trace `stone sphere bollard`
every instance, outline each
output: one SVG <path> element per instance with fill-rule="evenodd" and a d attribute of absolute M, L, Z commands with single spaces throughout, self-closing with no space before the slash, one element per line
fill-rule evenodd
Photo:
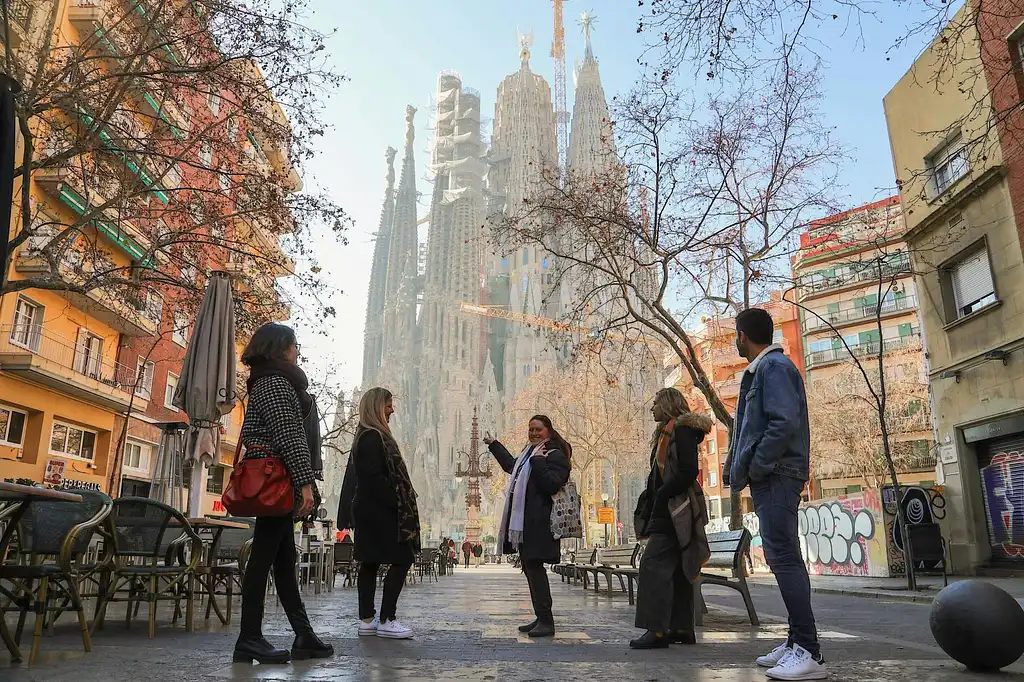
<path fill-rule="evenodd" d="M 1010 594 L 990 583 L 978 580 L 965 580 L 951 584 L 940 591 L 933 603 L 930 615 L 930 629 L 938 645 L 951 657 L 973 671 L 997 671 L 1016 662 L 1024 652 L 1024 610 Z"/>

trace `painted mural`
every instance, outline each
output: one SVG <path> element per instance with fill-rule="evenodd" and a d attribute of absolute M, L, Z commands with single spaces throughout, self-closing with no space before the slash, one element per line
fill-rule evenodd
<path fill-rule="evenodd" d="M 816 501 L 802 505 L 798 513 L 801 548 L 810 573 L 816 575 L 864 576 L 888 576 L 889 570 L 883 530 L 884 526 L 880 490 L 866 490 L 836 499 Z"/>
<path fill-rule="evenodd" d="M 988 465 L 980 469 L 986 514 L 989 525 L 994 558 L 1018 561 L 1024 559 L 1024 510 L 1020 503 L 1024 489 L 1024 453 L 1016 451 L 996 452 Z"/>
<path fill-rule="evenodd" d="M 941 487 L 904 486 L 902 505 L 908 523 L 914 524 L 923 523 L 941 523 L 946 515 L 946 502 Z M 898 520 L 895 489 L 891 486 L 882 487 L 883 511 L 890 575 L 906 575 L 906 563 L 903 539 Z M 941 569 L 941 561 L 934 562 L 918 562 L 918 568 L 927 571 Z"/>

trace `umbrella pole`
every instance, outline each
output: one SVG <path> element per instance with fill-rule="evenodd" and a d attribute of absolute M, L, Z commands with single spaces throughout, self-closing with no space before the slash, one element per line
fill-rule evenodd
<path fill-rule="evenodd" d="M 202 516 L 203 489 L 204 473 L 206 466 L 204 458 L 199 458 L 193 461 L 192 472 L 192 477 L 190 490 L 188 514 L 189 518 L 197 518 Z"/>

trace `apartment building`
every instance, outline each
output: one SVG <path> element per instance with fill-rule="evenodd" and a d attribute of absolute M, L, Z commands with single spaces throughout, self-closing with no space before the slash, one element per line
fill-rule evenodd
<path fill-rule="evenodd" d="M 957 572 L 972 572 L 984 564 L 1009 564 L 1018 568 L 1024 558 L 1024 356 L 1024 265 L 1020 243 L 1024 226 L 1024 112 L 1020 107 L 1024 90 L 1024 9 L 1019 2 L 1005 1 L 978 6 L 966 5 L 885 97 L 884 102 L 894 165 L 904 209 L 905 237 L 914 268 L 929 365 L 935 430 L 940 450 L 940 475 L 945 487 L 947 533 L 952 566 Z M 935 87 L 935 83 L 961 83 L 960 87 Z"/>
<path fill-rule="evenodd" d="M 871 393 L 857 364 L 861 362 L 878 391 L 878 356 L 886 369 L 887 393 L 893 404 L 886 417 L 902 483 L 932 482 L 935 477 L 935 454 L 929 420 L 924 350 L 922 345 L 916 288 L 903 226 L 900 198 L 893 196 L 816 221 L 800 237 L 800 250 L 792 259 L 794 289 L 805 356 L 805 374 L 812 419 L 812 481 L 815 497 L 829 498 L 878 486 L 886 480 L 884 461 L 880 456 L 882 438 L 876 410 L 870 406 Z M 836 414 L 845 414 L 846 423 L 834 424 Z"/>
<path fill-rule="evenodd" d="M 211 69 L 208 84 L 168 77 L 184 63 L 203 62 L 201 15 L 186 3 L 146 4 L 98 0 L 15 0 L 10 7 L 11 44 L 26 75 L 39 65 L 55 84 L 48 92 L 40 85 L 33 94 L 54 103 L 46 114 L 29 119 L 36 169 L 29 178 L 30 215 L 21 215 L 21 187 L 16 185 L 13 233 L 30 230 L 14 254 L 0 308 L 0 479 L 21 479 L 135 495 L 148 495 L 161 429 L 167 424 L 188 421 L 171 403 L 196 311 L 210 270 L 226 269 L 235 275 L 239 350 L 258 323 L 290 316 L 273 285 L 293 267 L 279 245 L 280 235 L 295 228 L 278 197 L 301 186 L 287 155 L 287 121 L 279 105 L 269 97 L 257 65 L 237 62 L 226 75 Z M 241 405 L 223 421 L 221 461 L 208 471 L 204 511 L 216 513 L 241 424 Z M 148 80 L 126 63 L 144 55 L 155 74 Z"/>
<path fill-rule="evenodd" d="M 713 383 L 719 397 L 731 413 L 735 413 L 742 374 L 748 363 L 738 353 L 735 346 L 735 318 L 731 316 L 702 317 L 701 325 L 691 333 L 702 366 Z M 728 454 L 729 442 L 728 430 L 717 421 L 701 447 L 700 480 L 708 500 L 709 514 L 712 519 L 729 518 L 731 511 L 730 490 L 722 485 L 722 472 Z M 781 344 L 784 351 L 802 371 L 803 367 L 802 343 L 796 306 L 783 298 L 782 292 L 772 292 L 768 302 L 757 306 L 767 309 L 775 322 L 775 342 Z M 692 410 L 710 413 L 710 407 L 704 395 L 694 386 L 684 368 L 677 364 L 667 378 L 665 385 L 677 387 L 685 395 Z M 742 513 L 754 512 L 748 489 L 742 492 Z"/>

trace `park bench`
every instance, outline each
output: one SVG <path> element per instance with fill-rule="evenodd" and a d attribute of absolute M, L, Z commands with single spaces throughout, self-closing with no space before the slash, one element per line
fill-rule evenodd
<path fill-rule="evenodd" d="M 597 557 L 597 548 L 589 548 L 587 549 L 581 549 L 571 553 L 568 561 L 557 564 L 553 567 L 553 571 L 560 576 L 563 582 L 567 581 L 572 582 L 583 577 L 583 573 L 580 570 L 582 566 L 590 566 L 594 565 Z"/>
<path fill-rule="evenodd" d="M 695 621 L 697 625 L 703 625 L 703 615 L 707 610 L 701 590 L 703 583 L 725 587 L 738 591 L 742 597 L 752 626 L 759 626 L 759 621 L 752 600 L 746 578 L 747 561 L 752 537 L 747 529 L 708 534 L 708 539 L 711 551 L 711 556 L 700 574 L 695 591 L 697 597 L 695 605 Z M 722 571 L 724 573 L 710 573 L 707 569 Z"/>
<path fill-rule="evenodd" d="M 630 604 L 634 604 L 634 583 L 637 579 L 639 574 L 638 564 L 641 553 L 641 545 L 637 543 L 602 548 L 596 551 L 596 558 L 591 565 L 580 565 L 579 570 L 583 573 L 584 589 L 588 587 L 588 574 L 593 574 L 594 580 L 594 589 L 597 593 L 600 588 L 600 576 L 604 575 L 609 594 L 613 592 L 612 583 L 612 576 L 617 578 L 623 591 L 629 595 Z"/>

